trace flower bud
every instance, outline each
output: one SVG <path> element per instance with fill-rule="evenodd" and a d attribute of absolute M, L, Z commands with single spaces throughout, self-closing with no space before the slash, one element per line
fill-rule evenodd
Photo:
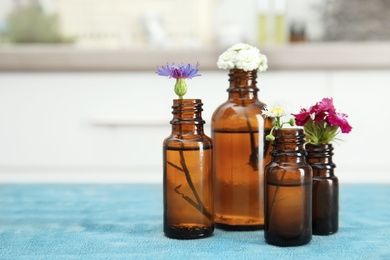
<path fill-rule="evenodd" d="M 177 78 L 174 90 L 177 95 L 178 95 L 179 99 L 183 99 L 183 97 L 186 93 L 187 92 L 187 88 L 186 83 L 184 78 Z"/>
<path fill-rule="evenodd" d="M 274 141 L 275 139 L 275 137 L 271 134 L 270 134 L 266 136 L 266 140 L 269 141 Z"/>

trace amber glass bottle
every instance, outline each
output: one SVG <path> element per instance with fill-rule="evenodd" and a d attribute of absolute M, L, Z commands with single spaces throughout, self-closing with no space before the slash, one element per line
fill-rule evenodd
<path fill-rule="evenodd" d="M 215 207 L 215 227 L 230 230 L 254 230 L 263 228 L 264 224 L 264 167 L 270 160 L 269 149 L 271 144 L 264 139 L 272 127 L 272 122 L 262 116 L 262 110 L 266 106 L 258 98 L 257 94 L 259 90 L 256 85 L 257 70 L 247 72 L 239 69 L 231 69 L 229 75 L 228 100 L 215 110 L 212 117 L 212 135 L 214 147 L 214 185 Z"/>
<path fill-rule="evenodd" d="M 304 148 L 304 133 L 302 129 L 296 128 L 288 128 L 274 131 L 275 140 L 273 142 L 273 148 L 271 152 L 272 158 L 272 162 L 265 167 L 265 226 L 264 231 L 265 239 L 267 243 L 279 246 L 297 246 L 306 244 L 310 242 L 312 237 L 312 206 L 311 202 L 312 194 L 312 170 L 305 160 L 306 152 Z"/>
<path fill-rule="evenodd" d="M 163 143 L 163 163 L 164 171 L 163 184 L 164 216 L 164 231 L 165 235 L 172 238 L 185 239 L 189 239 L 207 237 L 212 235 L 214 230 L 213 205 L 213 186 L 212 163 L 212 139 L 204 134 L 204 121 L 201 115 L 203 109 L 201 100 L 197 99 L 176 99 L 173 104 L 172 132 L 170 136 L 165 139 Z"/>
<path fill-rule="evenodd" d="M 306 144 L 307 155 L 306 160 L 313 170 L 313 185 L 312 208 L 313 212 L 312 216 L 313 226 L 313 235 L 328 235 L 336 233 L 338 231 L 339 195 L 339 190 L 338 179 L 334 174 L 334 168 L 337 166 L 332 162 L 333 148 L 332 144 L 320 144 L 316 145 L 312 144 Z"/>

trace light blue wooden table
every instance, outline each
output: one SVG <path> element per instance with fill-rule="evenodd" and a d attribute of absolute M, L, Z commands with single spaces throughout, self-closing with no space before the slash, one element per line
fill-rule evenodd
<path fill-rule="evenodd" d="M 312 242 L 305 246 L 290 248 L 281 248 L 268 245 L 264 242 L 263 231 L 247 232 L 231 232 L 216 230 L 213 237 L 197 240 L 175 240 L 164 237 L 162 230 L 162 192 L 161 185 L 152 184 L 100 185 L 49 184 L 19 185 L 0 185 L 0 259 L 390 259 L 390 185 L 353 184 L 341 185 L 340 212 L 340 229 L 337 234 L 330 236 L 313 236 Z"/>

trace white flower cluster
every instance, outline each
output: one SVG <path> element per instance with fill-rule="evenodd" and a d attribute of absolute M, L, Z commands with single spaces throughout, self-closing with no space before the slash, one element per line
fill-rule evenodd
<path fill-rule="evenodd" d="M 268 67 L 267 61 L 267 57 L 263 54 L 261 54 L 259 49 L 248 44 L 243 43 L 239 43 L 232 46 L 219 56 L 217 64 L 218 68 L 223 69 L 241 69 L 247 71 L 257 70 L 261 72 L 265 71 Z"/>

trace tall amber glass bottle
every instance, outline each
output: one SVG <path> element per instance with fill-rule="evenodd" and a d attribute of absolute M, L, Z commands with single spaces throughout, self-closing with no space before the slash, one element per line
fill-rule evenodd
<path fill-rule="evenodd" d="M 313 170 L 313 189 L 312 206 L 313 212 L 312 216 L 313 226 L 313 235 L 330 235 L 335 233 L 338 231 L 339 221 L 339 190 L 338 179 L 334 174 L 334 168 L 337 166 L 332 162 L 333 148 L 332 144 L 320 144 L 316 145 L 312 144 L 306 144 L 307 155 L 306 159 Z"/>
<path fill-rule="evenodd" d="M 271 152 L 272 158 L 272 162 L 267 165 L 265 169 L 265 222 L 264 235 L 267 243 L 279 246 L 297 246 L 306 244 L 310 242 L 312 237 L 312 170 L 305 160 L 306 152 L 304 148 L 304 133 L 302 129 L 296 128 L 288 128 L 274 131 L 275 140 L 273 142 L 273 148 Z"/>
<path fill-rule="evenodd" d="M 212 139 L 204 134 L 204 121 L 201 116 L 202 110 L 202 103 L 200 99 L 176 99 L 173 104 L 172 132 L 170 136 L 165 139 L 163 143 L 163 166 L 164 170 L 163 185 L 164 215 L 164 231 L 165 235 L 172 238 L 185 239 L 191 239 L 212 236 L 214 229 L 213 206 L 212 146 Z"/>
<path fill-rule="evenodd" d="M 228 100 L 218 107 L 214 112 L 212 118 L 212 135 L 214 147 L 214 185 L 215 207 L 215 223 L 217 228 L 232 230 L 254 230 L 263 228 L 264 224 L 264 167 L 270 160 L 269 149 L 271 144 L 264 139 L 272 127 L 272 122 L 262 116 L 262 110 L 266 105 L 258 99 L 258 89 L 256 85 L 257 70 L 247 72 L 240 69 L 231 69 L 229 75 Z"/>

